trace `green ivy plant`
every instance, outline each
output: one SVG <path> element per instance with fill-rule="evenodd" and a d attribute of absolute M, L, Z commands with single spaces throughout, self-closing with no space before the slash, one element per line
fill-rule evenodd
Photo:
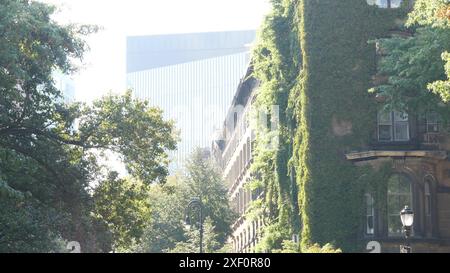
<path fill-rule="evenodd" d="M 258 211 L 267 219 L 259 249 L 261 251 L 278 251 L 289 248 L 286 241 L 291 240 L 293 234 L 301 234 L 301 245 L 297 251 L 313 246 L 332 244 L 343 251 L 357 251 L 361 249 L 360 232 L 362 228 L 363 198 L 367 184 L 359 178 L 374 171 L 355 166 L 344 158 L 346 153 L 367 147 L 378 105 L 366 92 L 372 85 L 372 76 L 376 74 L 376 46 L 367 42 L 376 38 L 387 37 L 390 30 L 399 26 L 398 19 L 406 16 L 407 0 L 400 9 L 381 9 L 359 0 L 325 0 L 319 1 L 297 0 L 274 0 L 272 13 L 266 19 L 260 32 L 258 45 L 254 51 L 253 62 L 256 77 L 261 83 L 257 97 L 257 108 L 269 109 L 271 105 L 280 105 L 279 149 L 265 150 L 267 140 L 261 130 L 257 130 L 253 169 L 254 183 L 264 191 L 263 203 L 258 206 Z"/>

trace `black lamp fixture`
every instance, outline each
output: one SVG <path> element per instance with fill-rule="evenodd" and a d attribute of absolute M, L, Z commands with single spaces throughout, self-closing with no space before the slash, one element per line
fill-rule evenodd
<path fill-rule="evenodd" d="M 200 199 L 201 198 L 192 198 L 188 205 L 186 209 L 185 223 L 188 229 L 192 224 L 192 222 L 190 217 L 190 213 L 191 211 L 198 212 L 199 216 L 199 223 L 198 221 L 199 226 L 200 236 L 199 240 L 200 248 L 199 246 L 200 253 L 203 253 L 203 205 Z"/>

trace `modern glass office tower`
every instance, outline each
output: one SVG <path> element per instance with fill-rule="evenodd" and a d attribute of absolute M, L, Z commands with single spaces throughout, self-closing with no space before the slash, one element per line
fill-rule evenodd
<path fill-rule="evenodd" d="M 165 117 L 175 120 L 177 127 L 180 131 L 181 141 L 178 145 L 178 150 L 171 155 L 173 162 L 171 168 L 172 172 L 182 167 L 184 161 L 195 147 L 210 147 L 214 132 L 220 129 L 239 82 L 246 72 L 250 58 L 250 50 L 256 36 L 256 31 L 239 31 L 204 33 L 131 37 L 127 38 L 127 86 L 132 89 L 135 97 L 148 100 L 152 106 L 159 106 L 164 112 Z"/>

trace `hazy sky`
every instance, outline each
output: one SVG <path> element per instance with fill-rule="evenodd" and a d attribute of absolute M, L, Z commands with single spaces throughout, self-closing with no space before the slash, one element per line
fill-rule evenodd
<path fill-rule="evenodd" d="M 87 40 L 92 50 L 85 57 L 85 66 L 80 73 L 74 76 L 77 100 L 89 101 L 109 91 L 121 92 L 125 89 L 126 59 L 126 36 L 177 33 L 257 29 L 261 23 L 263 17 L 270 9 L 269 0 L 40 0 L 59 6 L 59 12 L 54 18 L 61 23 L 84 23 L 100 25 L 104 28 L 100 33 L 94 35 Z"/>

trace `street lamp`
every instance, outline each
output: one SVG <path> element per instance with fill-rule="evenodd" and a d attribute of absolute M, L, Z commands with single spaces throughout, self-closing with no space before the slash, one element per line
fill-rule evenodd
<path fill-rule="evenodd" d="M 192 224 L 192 222 L 190 216 L 190 211 L 198 211 L 199 215 L 199 220 L 198 225 L 199 223 L 200 236 L 199 241 L 200 239 L 200 253 L 203 253 L 203 205 L 200 199 L 201 198 L 192 198 L 188 205 L 186 209 L 186 216 L 185 221 L 187 228 L 188 226 L 189 229 Z"/>
<path fill-rule="evenodd" d="M 401 246 L 401 252 L 404 253 L 411 253 L 412 249 L 409 242 L 409 237 L 410 239 L 413 224 L 414 220 L 414 213 L 412 209 L 411 210 L 408 206 L 404 206 L 406 207 L 400 212 L 401 223 L 402 221 L 403 227 L 403 232 L 405 233 L 406 245 L 407 246 Z"/>

